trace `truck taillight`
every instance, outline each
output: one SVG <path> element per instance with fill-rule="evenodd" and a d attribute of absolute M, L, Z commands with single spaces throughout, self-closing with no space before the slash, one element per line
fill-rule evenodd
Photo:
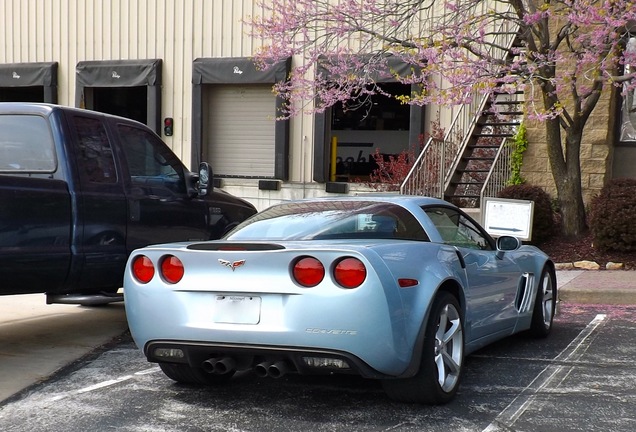
<path fill-rule="evenodd" d="M 358 258 L 348 257 L 339 261 L 334 268 L 334 279 L 339 285 L 345 288 L 356 288 L 362 284 L 366 278 L 366 267 Z"/>
<path fill-rule="evenodd" d="M 169 283 L 175 284 L 179 282 L 182 278 L 184 274 L 184 267 L 181 261 L 176 256 L 168 255 L 163 257 L 161 261 L 161 275 L 164 280 Z"/>
<path fill-rule="evenodd" d="M 143 255 L 138 255 L 133 259 L 131 269 L 132 267 L 132 273 L 136 280 L 144 284 L 150 282 L 154 276 L 155 271 L 154 266 L 151 260 L 147 257 Z"/>
<path fill-rule="evenodd" d="M 293 279 L 303 287 L 313 287 L 319 284 L 323 280 L 325 273 L 324 267 L 318 259 L 311 257 L 302 257 L 296 261 L 292 269 Z"/>

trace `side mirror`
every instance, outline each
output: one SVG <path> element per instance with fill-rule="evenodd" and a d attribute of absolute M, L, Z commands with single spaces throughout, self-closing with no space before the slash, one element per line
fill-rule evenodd
<path fill-rule="evenodd" d="M 506 251 L 512 251 L 516 250 L 520 248 L 522 244 L 518 238 L 511 236 L 502 236 L 496 239 L 497 256 L 500 260 Z"/>
<path fill-rule="evenodd" d="M 208 194 L 208 192 L 213 174 L 211 166 L 206 162 L 201 162 L 199 165 L 198 179 L 198 183 L 197 188 L 199 196 L 204 196 Z"/>

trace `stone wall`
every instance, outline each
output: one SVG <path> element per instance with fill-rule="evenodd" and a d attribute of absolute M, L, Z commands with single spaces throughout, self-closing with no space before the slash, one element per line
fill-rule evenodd
<path fill-rule="evenodd" d="M 612 124 L 610 120 L 613 108 L 610 102 L 612 91 L 606 87 L 603 94 L 599 100 L 584 129 L 580 155 L 581 159 L 581 177 L 584 202 L 588 205 L 592 197 L 598 194 L 603 185 L 611 178 L 611 159 L 612 155 L 611 132 Z M 534 120 L 530 120 L 526 118 L 524 122 L 527 128 L 528 148 L 524 156 L 522 170 L 522 175 L 528 184 L 539 186 L 545 189 L 552 197 L 556 199 L 556 190 L 547 154 L 545 124 Z"/>

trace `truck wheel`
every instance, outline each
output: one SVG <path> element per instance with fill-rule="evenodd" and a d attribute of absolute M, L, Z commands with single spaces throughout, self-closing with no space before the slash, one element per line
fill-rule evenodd
<path fill-rule="evenodd" d="M 224 383 L 230 380 L 234 374 L 234 371 L 223 374 L 211 374 L 206 372 L 201 368 L 195 368 L 185 364 L 163 363 L 159 363 L 159 366 L 165 375 L 169 378 L 177 382 L 185 384 L 202 385 L 210 386 Z"/>
<path fill-rule="evenodd" d="M 547 337 L 551 331 L 556 308 L 556 300 L 557 296 L 556 291 L 555 274 L 547 267 L 543 269 L 535 301 L 530 329 L 530 333 L 536 337 Z"/>
<path fill-rule="evenodd" d="M 383 387 L 388 396 L 393 399 L 404 402 L 431 404 L 443 404 L 449 402 L 454 396 L 458 389 L 463 368 L 464 354 L 463 319 L 457 299 L 451 294 L 447 292 L 440 292 L 433 302 L 425 331 L 424 344 L 422 350 L 419 370 L 413 377 L 402 379 L 383 380 Z"/>

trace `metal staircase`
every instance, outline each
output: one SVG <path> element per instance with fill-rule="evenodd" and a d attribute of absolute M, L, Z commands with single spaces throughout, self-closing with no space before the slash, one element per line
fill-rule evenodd
<path fill-rule="evenodd" d="M 506 139 L 514 136 L 523 116 L 523 92 L 517 92 L 510 94 L 497 89 L 493 95 L 493 98 L 488 100 L 457 160 L 444 191 L 443 198 L 463 207 L 479 207 L 481 191 L 492 167 L 499 149 L 506 143 Z"/>
<path fill-rule="evenodd" d="M 443 198 L 464 207 L 479 207 L 485 183 L 489 178 L 496 158 L 508 138 L 514 136 L 523 116 L 523 92 L 510 91 L 503 82 L 490 96 L 473 95 L 471 103 L 461 106 L 457 112 L 451 112 L 452 121 L 443 138 L 432 138 L 427 142 L 400 189 L 401 194 L 425 195 Z M 517 28 L 506 28 L 512 24 L 504 22 L 498 33 L 500 39 L 496 45 L 508 48 L 501 50 L 500 57 L 513 62 L 517 44 Z M 501 163 L 497 169 L 501 171 Z"/>

